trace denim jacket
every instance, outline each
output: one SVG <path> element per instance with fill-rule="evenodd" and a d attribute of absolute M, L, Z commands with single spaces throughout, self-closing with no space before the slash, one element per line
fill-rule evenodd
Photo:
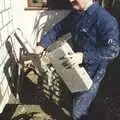
<path fill-rule="evenodd" d="M 71 11 L 69 15 L 61 21 L 58 23 L 50 30 L 48 32 L 45 36 L 43 36 L 40 42 L 40 45 L 46 48 L 56 41 L 58 38 L 58 37 L 62 36 L 62 35 L 70 32 L 72 36 L 72 41 L 74 48 L 75 51 L 78 52 L 83 52 L 84 54 L 84 62 L 87 64 L 99 64 L 110 61 L 111 60 L 117 56 L 119 52 L 119 33 L 118 26 L 117 22 L 113 16 L 112 16 L 97 3 L 99 2 L 96 2 L 91 6 L 84 12 Z"/>

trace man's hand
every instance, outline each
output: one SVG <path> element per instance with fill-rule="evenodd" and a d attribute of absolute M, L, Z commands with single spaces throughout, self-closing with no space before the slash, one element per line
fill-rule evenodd
<path fill-rule="evenodd" d="M 62 58 L 59 59 L 63 61 L 62 65 L 66 67 L 64 68 L 72 68 L 70 67 L 75 66 L 81 64 L 82 64 L 83 60 L 83 53 L 79 52 L 75 52 L 77 53 L 70 54 Z M 68 59 L 69 59 L 69 60 L 68 61 Z"/>
<path fill-rule="evenodd" d="M 35 50 L 36 54 L 42 54 L 43 50 L 44 52 L 44 47 L 40 46 L 36 46 Z"/>

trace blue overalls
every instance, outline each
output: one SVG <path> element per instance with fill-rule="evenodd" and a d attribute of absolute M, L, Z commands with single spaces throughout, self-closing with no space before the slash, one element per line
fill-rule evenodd
<path fill-rule="evenodd" d="M 58 23 L 50 30 L 48 32 L 45 36 L 43 36 L 40 42 L 40 45 L 46 48 L 56 41 L 59 37 L 66 33 L 70 32 L 72 36 L 72 43 L 74 47 L 74 51 L 77 52 L 83 52 L 84 56 L 84 66 L 93 81 L 93 84 L 89 91 L 85 91 L 81 93 L 74 93 L 73 96 L 73 119 L 76 120 L 80 120 L 81 116 L 86 115 L 89 107 L 92 101 L 95 97 L 99 87 L 100 83 L 103 78 L 105 74 L 106 68 L 109 61 L 113 59 L 117 56 L 118 56 L 119 50 L 119 34 L 118 25 L 114 17 L 112 16 L 99 5 L 98 2 L 96 2 L 91 6 L 84 12 L 72 11 L 68 16 Z"/>

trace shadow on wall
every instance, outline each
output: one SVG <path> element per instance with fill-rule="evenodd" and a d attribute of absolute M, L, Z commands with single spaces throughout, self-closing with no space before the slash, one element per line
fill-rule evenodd
<path fill-rule="evenodd" d="M 47 0 L 47 3 L 48 9 L 71 9 L 72 7 L 72 6 L 68 0 L 62 0 L 58 1 L 54 0 Z"/>
<path fill-rule="evenodd" d="M 120 26 L 120 13 L 119 15 L 120 7 L 120 0 L 99 0 L 103 7 L 105 7 L 108 11 L 110 13 L 118 20 Z"/>
<path fill-rule="evenodd" d="M 120 7 L 120 0 L 112 0 L 111 4 L 110 2 L 108 8 L 108 9 L 111 14 L 116 18 L 119 23 L 120 26 L 120 13 L 119 15 Z"/>
<path fill-rule="evenodd" d="M 58 10 L 60 11 L 57 10 L 55 11 L 45 11 L 41 12 L 36 16 L 34 24 L 33 33 L 34 33 L 36 37 L 34 42 L 38 42 L 37 41 L 39 42 L 42 35 L 43 37 L 44 33 L 45 35 L 47 31 L 55 25 L 55 23 L 59 22 L 59 21 L 65 17 L 70 11 L 68 10 Z"/>
<path fill-rule="evenodd" d="M 9 38 L 8 38 L 5 43 L 6 48 L 9 55 L 9 58 L 6 62 L 4 66 L 4 72 L 6 77 L 12 93 L 15 97 L 17 92 L 17 86 L 18 88 L 17 83 L 17 81 L 19 77 L 18 74 L 18 64 L 13 50 L 13 46 L 11 42 L 9 40 Z"/>

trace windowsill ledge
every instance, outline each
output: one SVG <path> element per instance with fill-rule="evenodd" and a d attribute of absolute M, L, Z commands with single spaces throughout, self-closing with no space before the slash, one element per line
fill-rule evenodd
<path fill-rule="evenodd" d="M 48 10 L 48 8 L 46 7 L 28 7 L 23 10 Z"/>

